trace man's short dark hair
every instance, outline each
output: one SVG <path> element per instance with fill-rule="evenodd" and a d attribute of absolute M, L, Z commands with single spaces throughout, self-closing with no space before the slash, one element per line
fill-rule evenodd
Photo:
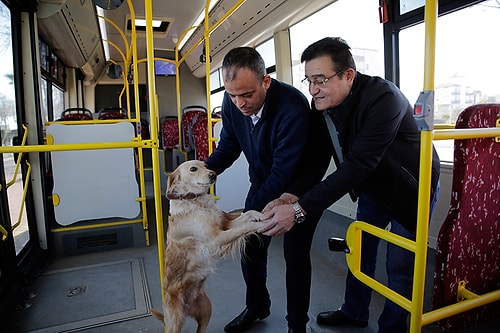
<path fill-rule="evenodd" d="M 308 46 L 303 52 L 301 58 L 301 62 L 306 62 L 322 56 L 329 56 L 334 64 L 336 71 L 351 68 L 356 69 L 356 64 L 350 51 L 350 47 L 345 40 L 339 37 L 326 37 Z"/>
<path fill-rule="evenodd" d="M 259 53 L 254 49 L 250 47 L 238 47 L 229 51 L 223 59 L 222 68 L 225 69 L 225 79 L 233 80 L 238 69 L 243 68 L 248 68 L 252 71 L 258 76 L 262 76 L 262 77 L 266 75 L 266 67 L 263 59 Z"/>

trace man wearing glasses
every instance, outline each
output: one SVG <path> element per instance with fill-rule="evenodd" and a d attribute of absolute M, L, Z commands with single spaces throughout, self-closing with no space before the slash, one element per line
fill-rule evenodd
<path fill-rule="evenodd" d="M 313 99 L 313 111 L 322 111 L 330 128 L 333 145 L 339 147 L 334 155 L 337 169 L 300 198 L 289 194 L 284 195 L 287 199 L 286 204 L 276 200 L 267 205 L 263 219 L 271 218 L 270 222 L 258 231 L 270 236 L 279 235 L 288 231 L 295 223 L 294 207 L 298 206 L 303 214 L 317 214 L 327 208 L 347 193 L 358 200 L 357 219 L 382 228 L 391 224 L 391 232 L 414 240 L 417 220 L 418 188 L 420 145 L 420 132 L 414 119 L 412 107 L 406 98 L 394 84 L 378 77 L 372 77 L 358 72 L 348 44 L 342 38 L 324 38 L 307 47 L 300 58 L 305 64 L 305 82 Z M 344 303 L 338 310 L 318 313 L 317 322 L 322 325 L 367 327 L 368 323 L 370 302 L 372 289 L 362 283 L 348 271 Z M 386 267 L 389 288 L 411 300 L 414 254 L 388 242 Z M 379 333 L 407 331 L 408 312 L 387 299 L 378 321 Z M 363 232 L 361 270 L 368 275 L 374 277 L 379 239 Z M 433 153 L 430 212 L 437 199 L 439 188 L 439 159 L 434 149 Z"/>

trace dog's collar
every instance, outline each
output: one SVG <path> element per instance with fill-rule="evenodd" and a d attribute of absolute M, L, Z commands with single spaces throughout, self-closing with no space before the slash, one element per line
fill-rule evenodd
<path fill-rule="evenodd" d="M 190 200 L 195 199 L 201 196 L 203 194 L 189 193 L 183 194 L 167 193 L 166 195 L 167 199 L 172 200 L 181 200 L 185 199 Z"/>

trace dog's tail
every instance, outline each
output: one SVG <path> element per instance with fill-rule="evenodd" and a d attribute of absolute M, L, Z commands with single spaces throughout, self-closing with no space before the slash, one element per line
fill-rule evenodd
<path fill-rule="evenodd" d="M 154 308 L 151 309 L 151 314 L 157 319 L 163 322 L 164 320 L 164 316 L 163 312 Z"/>

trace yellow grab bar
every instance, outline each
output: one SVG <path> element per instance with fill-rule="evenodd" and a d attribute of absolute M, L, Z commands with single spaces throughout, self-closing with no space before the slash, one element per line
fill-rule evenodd
<path fill-rule="evenodd" d="M 31 164 L 28 162 L 25 163 L 28 165 L 28 169 L 26 177 L 25 185 L 24 186 L 23 195 L 21 203 L 19 215 L 16 223 L 12 226 L 12 231 L 20 225 L 23 213 L 23 210 L 25 203 L 27 193 L 28 185 L 30 179 L 31 171 Z"/>
<path fill-rule="evenodd" d="M 16 182 L 19 168 L 20 162 L 22 158 L 23 152 L 19 153 L 16 163 L 15 171 L 12 180 L 6 184 L 7 189 L 8 188 L 14 184 Z M 23 124 L 22 126 L 24 130 L 23 140 L 22 141 L 21 146 L 25 146 L 25 145 L 27 138 L 28 132 L 28 128 Z"/>
<path fill-rule="evenodd" d="M 1 225 L 0 226 L 0 232 L 2 235 L 2 241 L 5 241 L 6 237 L 7 239 L 8 234 L 7 230 Z"/>

